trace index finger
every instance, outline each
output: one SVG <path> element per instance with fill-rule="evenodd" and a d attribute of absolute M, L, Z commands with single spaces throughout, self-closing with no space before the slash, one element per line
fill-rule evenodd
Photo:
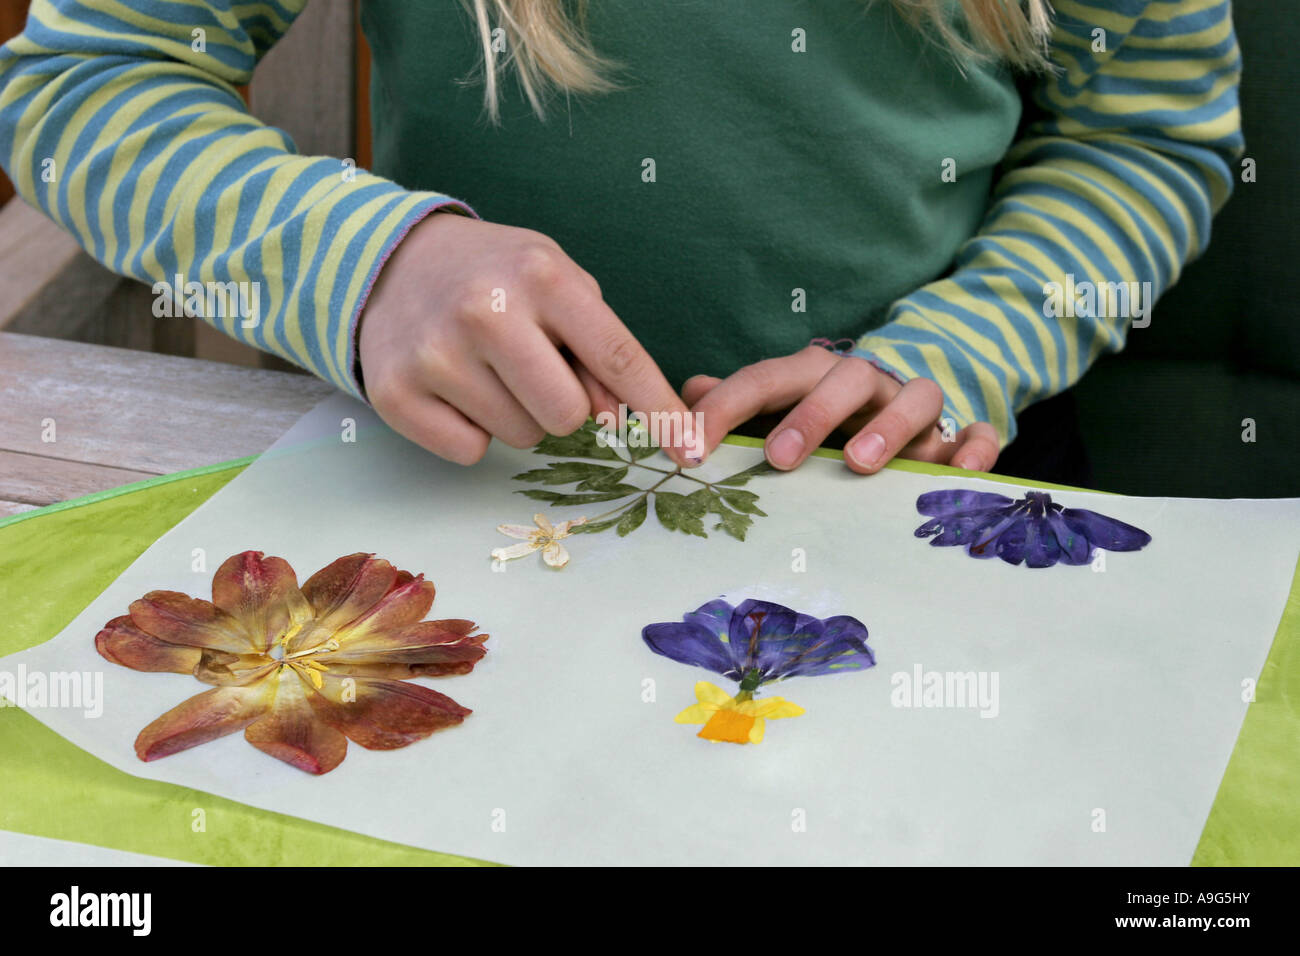
<path fill-rule="evenodd" d="M 660 415 L 659 421 L 668 425 L 656 434 L 662 448 L 679 466 L 692 467 L 700 464 L 707 451 L 696 435 L 694 417 L 649 354 L 603 300 L 589 288 L 575 288 L 540 316 L 543 327 L 562 341 L 600 385 L 631 411 Z"/>

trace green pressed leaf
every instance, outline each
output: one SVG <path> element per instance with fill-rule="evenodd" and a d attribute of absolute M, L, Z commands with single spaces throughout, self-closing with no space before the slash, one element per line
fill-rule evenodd
<path fill-rule="evenodd" d="M 714 525 L 713 530 L 722 530 L 739 540 L 744 540 L 746 531 L 752 524 L 752 518 L 747 514 L 737 513 L 726 506 L 723 499 L 730 492 L 726 491 L 719 492 L 709 488 L 703 488 L 688 496 L 705 506 L 707 512 L 717 515 L 720 520 Z"/>
<path fill-rule="evenodd" d="M 615 500 L 633 493 L 642 492 L 641 488 L 629 485 L 623 485 L 609 491 L 596 493 L 575 493 L 553 492 L 537 489 L 520 490 L 515 492 L 535 500 L 545 501 L 558 506 L 575 506 Z"/>
<path fill-rule="evenodd" d="M 644 447 L 637 447 L 630 445 L 625 448 L 631 459 L 635 461 L 650 457 L 657 453 L 661 449 L 657 446 L 651 445 Z"/>
<path fill-rule="evenodd" d="M 535 454 L 541 454 L 561 458 L 583 458 L 603 460 L 621 460 L 615 449 L 599 444 L 596 435 L 598 428 L 594 422 L 589 421 L 576 431 L 566 436 L 546 436 L 533 450 Z"/>
<path fill-rule="evenodd" d="M 575 461 L 566 461 L 549 464 L 546 468 L 530 470 L 513 476 L 514 480 L 534 482 L 550 485 L 556 485 L 584 481 L 598 480 L 616 475 L 625 475 L 627 468 L 618 469 L 617 466 L 596 464 L 591 462 Z"/>
<path fill-rule="evenodd" d="M 661 449 L 656 445 L 636 446 L 629 444 L 616 445 L 618 457 L 623 460 L 627 460 L 636 461 L 650 457 L 657 453 Z"/>
<path fill-rule="evenodd" d="M 758 494 L 737 489 L 751 478 L 776 470 L 765 461 L 687 494 L 652 490 L 626 481 L 632 467 L 661 450 L 657 447 L 608 446 L 598 441 L 599 426 L 591 420 L 568 436 L 546 436 L 533 453 L 565 459 L 589 459 L 551 462 L 545 467 L 521 472 L 514 479 L 544 485 L 575 485 L 569 492 L 540 489 L 519 490 L 526 497 L 556 506 L 581 506 L 622 499 L 634 494 L 640 496 L 612 515 L 572 528 L 572 534 L 596 533 L 614 528 L 620 536 L 626 536 L 644 523 L 649 511 L 649 497 L 653 493 L 655 516 L 666 529 L 706 538 L 704 519 L 711 513 L 719 518 L 711 530 L 722 531 L 743 542 L 755 516 L 766 516 L 757 506 Z"/>
<path fill-rule="evenodd" d="M 702 518 L 708 511 L 707 499 L 700 496 L 700 491 L 688 496 L 675 493 L 674 492 L 655 492 L 655 510 L 658 520 L 666 528 L 701 537 L 708 537 L 703 525 Z M 705 493 L 710 489 L 700 489 Z"/>
<path fill-rule="evenodd" d="M 749 468 L 713 483 L 717 485 L 741 486 L 747 483 L 750 478 L 777 470 L 765 460 Z"/>
<path fill-rule="evenodd" d="M 575 526 L 570 529 L 570 533 L 574 534 L 587 533 L 595 533 L 607 530 L 617 524 L 621 521 L 626 512 L 619 512 L 611 517 L 593 522 L 589 522 Z"/>
<path fill-rule="evenodd" d="M 625 536 L 638 528 L 644 521 L 647 515 L 647 497 L 643 496 L 622 514 L 618 522 L 617 531 L 618 536 Z"/>
<path fill-rule="evenodd" d="M 737 511 L 749 515 L 767 516 L 755 504 L 758 499 L 758 495 L 752 492 L 738 489 L 723 489 L 719 494 L 724 502 Z"/>
<path fill-rule="evenodd" d="M 531 499 L 543 501 L 550 503 L 562 496 L 562 493 L 546 491 L 538 489 L 528 489 L 526 490 L 519 490 L 515 492 L 523 495 Z"/>
<path fill-rule="evenodd" d="M 598 492 L 603 493 L 619 493 L 619 495 L 624 495 L 632 493 L 639 493 L 646 490 L 640 486 L 627 483 L 619 483 L 610 485 L 602 485 Z"/>
<path fill-rule="evenodd" d="M 721 519 L 714 526 L 713 531 L 721 530 L 740 541 L 744 541 L 746 533 L 754 519 L 746 514 L 740 514 L 724 507 L 713 512 Z"/>
<path fill-rule="evenodd" d="M 718 493 L 707 486 L 698 489 L 685 497 L 689 507 L 693 512 L 702 516 L 710 511 L 718 499 Z"/>
<path fill-rule="evenodd" d="M 628 473 L 628 467 L 617 469 L 606 466 L 594 466 L 597 467 L 608 468 L 607 473 L 597 476 L 585 479 L 576 485 L 577 490 L 602 491 L 611 490 L 619 486 Z"/>

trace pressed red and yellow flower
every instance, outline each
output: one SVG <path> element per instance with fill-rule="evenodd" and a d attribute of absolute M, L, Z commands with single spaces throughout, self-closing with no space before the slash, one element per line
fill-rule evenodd
<path fill-rule="evenodd" d="M 139 671 L 189 673 L 214 688 L 190 698 L 152 722 L 138 736 L 134 747 L 141 760 L 151 761 L 241 730 L 253 746 L 304 771 L 322 775 L 344 760 L 349 739 L 370 750 L 395 750 L 463 721 L 471 712 L 448 697 L 404 678 L 467 674 L 484 655 L 487 634 L 475 634 L 476 623 L 464 619 L 423 621 L 434 600 L 434 584 L 364 552 L 339 558 L 299 586 L 293 569 L 284 559 L 249 550 L 225 560 L 214 576 L 211 602 L 173 591 L 152 591 L 130 605 L 129 614 L 112 619 L 96 637 L 96 647 L 104 658 Z"/>

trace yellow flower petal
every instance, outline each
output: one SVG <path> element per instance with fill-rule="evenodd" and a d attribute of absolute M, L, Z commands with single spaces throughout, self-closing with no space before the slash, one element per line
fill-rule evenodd
<path fill-rule="evenodd" d="M 698 703 L 684 710 L 676 716 L 675 722 L 686 724 L 706 724 L 698 736 L 712 742 L 761 743 L 765 733 L 765 720 L 801 716 L 804 709 L 783 698 L 778 697 L 753 700 L 738 701 L 722 689 L 707 681 L 700 681 L 694 686 Z"/>
<path fill-rule="evenodd" d="M 318 691 L 323 687 L 323 680 L 320 672 L 309 667 L 295 664 L 291 665 L 300 677 L 306 677 Z"/>
<path fill-rule="evenodd" d="M 749 712 L 757 718 L 776 719 L 797 717 L 802 715 L 806 712 L 802 707 L 782 698 L 776 697 L 749 702 L 754 705 Z"/>
<path fill-rule="evenodd" d="M 567 551 L 559 542 L 552 541 L 543 548 L 543 559 L 547 565 L 556 568 L 562 568 L 569 562 L 569 556 Z"/>
<path fill-rule="evenodd" d="M 705 723 L 720 709 L 716 704 L 700 703 L 691 706 L 680 712 L 675 718 L 675 722 L 683 724 L 700 724 Z"/>
<path fill-rule="evenodd" d="M 537 526 L 545 535 L 550 536 L 554 535 L 554 528 L 548 518 L 543 513 L 538 513 L 534 515 L 534 521 Z"/>
<path fill-rule="evenodd" d="M 756 719 L 733 708 L 724 707 L 715 712 L 697 736 L 710 741 L 743 744 L 749 742 L 752 735 Z"/>
<path fill-rule="evenodd" d="M 707 681 L 698 681 L 694 689 L 698 701 L 702 704 L 711 704 L 716 708 L 721 707 L 730 702 L 734 702 L 732 697 L 722 689 Z"/>

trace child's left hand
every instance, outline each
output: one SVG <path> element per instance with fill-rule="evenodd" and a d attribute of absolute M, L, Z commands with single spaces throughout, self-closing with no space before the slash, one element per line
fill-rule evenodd
<path fill-rule="evenodd" d="M 711 452 L 732 429 L 758 414 L 791 409 L 765 442 L 766 457 L 773 466 L 785 470 L 796 468 L 837 428 L 853 436 L 845 446 L 845 462 L 854 472 L 873 474 L 895 457 L 933 462 L 976 471 L 991 471 L 1000 451 L 995 429 L 986 422 L 973 423 L 945 442 L 938 424 L 943 408 L 943 395 L 937 383 L 920 377 L 902 385 L 864 359 L 849 355 L 840 355 L 814 345 L 788 356 L 766 360 L 744 367 L 725 379 L 701 375 L 690 378 L 682 387 L 683 398 L 700 417 L 705 447 Z"/>

